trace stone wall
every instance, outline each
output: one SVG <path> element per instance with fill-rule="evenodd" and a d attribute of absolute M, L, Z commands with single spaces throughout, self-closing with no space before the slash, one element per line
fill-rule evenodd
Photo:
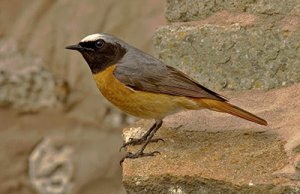
<path fill-rule="evenodd" d="M 269 17 L 267 16 L 277 17 L 281 18 L 287 15 L 296 16 L 300 16 L 300 7 L 298 2 L 294 0 L 287 0 L 283 1 L 279 0 L 246 0 L 242 1 L 236 0 L 218 1 L 200 0 L 189 0 L 185 1 L 179 0 L 167 0 L 166 14 L 166 19 L 171 22 L 182 21 L 184 22 L 189 21 L 193 21 L 207 18 L 217 13 L 225 10 L 227 11 L 239 13 L 243 12 L 258 15 L 264 16 Z"/>
<path fill-rule="evenodd" d="M 300 38 L 300 23 L 299 6 L 297 1 L 234 1 L 211 1 L 197 0 L 185 1 L 169 0 L 167 4 L 166 18 L 172 23 L 157 30 L 153 38 L 156 51 L 159 58 L 169 64 L 181 69 L 206 86 L 210 88 L 219 90 L 225 88 L 235 90 L 239 90 L 257 88 L 269 89 L 289 85 L 300 82 L 300 58 L 299 54 Z"/>

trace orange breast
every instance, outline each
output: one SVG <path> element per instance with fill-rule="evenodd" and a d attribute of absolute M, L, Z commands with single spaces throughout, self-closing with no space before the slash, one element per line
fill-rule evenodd
<path fill-rule="evenodd" d="M 138 91 L 135 91 L 125 85 L 115 78 L 113 74 L 113 70 L 115 69 L 115 65 L 109 67 L 103 71 L 93 75 L 96 82 L 97 86 L 103 95 L 105 97 L 113 104 L 119 108 L 123 111 L 134 116 L 144 118 L 150 118 L 159 119 L 183 109 L 198 109 L 197 104 L 193 101 L 185 97 L 173 96 L 169 95 Z"/>

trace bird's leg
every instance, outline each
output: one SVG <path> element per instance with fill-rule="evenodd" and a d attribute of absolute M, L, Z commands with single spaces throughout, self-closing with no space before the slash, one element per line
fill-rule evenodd
<path fill-rule="evenodd" d="M 125 148 L 130 145 L 139 145 L 143 143 L 147 140 L 148 137 L 151 133 L 156 127 L 157 126 L 157 122 L 155 122 L 149 130 L 140 138 L 129 138 L 129 141 L 123 144 L 121 148 L 120 149 L 121 152 L 122 148 Z M 150 142 L 153 142 L 164 141 L 163 139 L 159 138 L 155 139 L 151 139 Z"/>
<path fill-rule="evenodd" d="M 144 144 L 140 150 L 135 153 L 128 152 L 126 156 L 124 156 L 120 162 L 120 164 L 122 164 L 124 160 L 128 158 L 133 159 L 141 157 L 150 156 L 154 156 L 155 154 L 159 154 L 159 152 L 157 151 L 146 153 L 144 153 L 144 150 L 148 144 L 152 139 L 154 135 L 157 131 L 162 125 L 163 121 L 161 120 L 156 120 L 156 122 L 153 126 L 153 130 L 152 128 L 150 132 L 148 130 L 149 133 L 146 139 Z"/>

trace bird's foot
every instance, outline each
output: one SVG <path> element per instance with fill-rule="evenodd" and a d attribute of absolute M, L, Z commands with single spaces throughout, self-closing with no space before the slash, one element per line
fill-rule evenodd
<path fill-rule="evenodd" d="M 142 151 L 138 151 L 137 153 L 133 153 L 129 152 L 120 160 L 120 164 L 122 167 L 122 163 L 123 163 L 125 159 L 134 159 L 142 157 L 153 156 L 157 155 L 155 154 L 159 154 L 161 153 L 157 151 L 146 153 L 145 153 Z"/>
<path fill-rule="evenodd" d="M 146 143 L 147 137 L 144 138 L 144 137 L 140 138 L 130 138 L 128 142 L 124 143 L 120 148 L 119 151 L 120 151 L 124 148 L 125 148 L 130 145 L 140 145 L 144 143 L 145 141 Z M 152 139 L 148 141 L 150 142 L 160 142 L 158 141 L 166 142 L 161 138 L 155 138 L 157 139 Z"/>

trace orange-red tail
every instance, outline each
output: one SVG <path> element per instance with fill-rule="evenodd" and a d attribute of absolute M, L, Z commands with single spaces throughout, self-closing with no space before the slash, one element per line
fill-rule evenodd
<path fill-rule="evenodd" d="M 262 125 L 266 125 L 268 124 L 267 121 L 253 114 L 238 107 L 233 105 L 226 102 L 210 99 L 199 99 L 198 103 L 199 102 L 203 107 L 203 105 L 210 109 L 217 111 L 224 112 L 234 115 L 239 117 L 256 123 Z"/>

